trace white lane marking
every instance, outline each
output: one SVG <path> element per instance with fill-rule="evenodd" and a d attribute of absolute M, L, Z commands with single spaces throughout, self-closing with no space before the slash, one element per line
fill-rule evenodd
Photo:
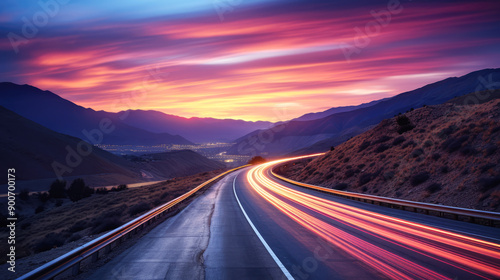
<path fill-rule="evenodd" d="M 234 177 L 233 184 L 233 191 L 239 206 L 251 227 L 254 231 L 268 252 L 287 278 L 287 279 L 292 280 L 294 279 L 292 275 L 290 273 L 282 263 L 273 251 L 269 246 L 252 222 L 241 204 L 235 189 L 235 183 L 236 179 L 241 172 L 240 172 Z"/>

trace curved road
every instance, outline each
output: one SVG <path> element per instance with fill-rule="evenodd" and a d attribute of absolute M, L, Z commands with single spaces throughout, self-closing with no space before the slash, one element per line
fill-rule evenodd
<path fill-rule="evenodd" d="M 96 271 L 89 278 L 96 279 L 311 279 L 500 279 L 500 229 L 477 225 L 357 202 L 294 186 L 273 178 L 270 173 L 273 162 L 232 173 L 210 188 L 181 212 L 153 229 L 130 248 Z"/>

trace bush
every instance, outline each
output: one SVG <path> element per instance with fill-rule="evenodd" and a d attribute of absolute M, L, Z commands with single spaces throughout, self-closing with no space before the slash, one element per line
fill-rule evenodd
<path fill-rule="evenodd" d="M 366 140 L 365 141 L 361 143 L 359 147 L 358 152 L 360 152 L 364 150 L 370 146 L 371 142 Z"/>
<path fill-rule="evenodd" d="M 446 128 L 442 130 L 438 133 L 438 136 L 442 139 L 448 138 L 448 136 L 449 136 L 457 130 L 457 127 L 455 125 L 451 125 Z"/>
<path fill-rule="evenodd" d="M 107 188 L 103 187 L 101 188 L 97 188 L 95 191 L 96 194 L 108 194 L 109 190 Z"/>
<path fill-rule="evenodd" d="M 449 168 L 446 164 L 445 166 L 442 166 L 440 170 L 442 174 L 443 173 L 445 174 L 449 172 Z"/>
<path fill-rule="evenodd" d="M 35 214 L 36 214 L 43 212 L 45 210 L 44 206 L 38 206 L 35 210 Z"/>
<path fill-rule="evenodd" d="M 392 137 L 385 135 L 380 137 L 371 144 L 374 144 L 384 143 L 392 139 Z"/>
<path fill-rule="evenodd" d="M 56 180 L 51 185 L 48 192 L 49 192 L 50 197 L 55 198 L 66 198 L 66 181 Z"/>
<path fill-rule="evenodd" d="M 423 146 L 427 148 L 432 146 L 433 144 L 433 142 L 431 140 L 427 140 L 425 141 Z"/>
<path fill-rule="evenodd" d="M 479 179 L 479 185 L 481 186 L 481 190 L 484 192 L 489 190 L 499 185 L 500 183 L 500 175 L 495 176 L 491 177 L 486 177 Z"/>
<path fill-rule="evenodd" d="M 63 200 L 59 199 L 57 201 L 56 199 L 55 206 L 58 207 L 59 207 L 63 205 Z"/>
<path fill-rule="evenodd" d="M 142 203 L 137 204 L 131 207 L 128 212 L 130 216 L 134 216 L 135 215 L 146 211 L 150 209 L 150 205 L 146 203 L 142 202 Z"/>
<path fill-rule="evenodd" d="M 373 174 L 369 173 L 365 173 L 361 175 L 360 174 L 359 181 L 359 186 L 360 186 L 364 185 L 372 180 L 372 178 Z"/>
<path fill-rule="evenodd" d="M 76 241 L 82 238 L 82 236 L 80 234 L 76 233 L 74 234 L 72 234 L 68 240 L 68 242 L 71 242 Z"/>
<path fill-rule="evenodd" d="M 375 150 L 376 153 L 380 153 L 385 151 L 390 148 L 389 147 L 389 146 L 385 144 L 380 144 Z"/>
<path fill-rule="evenodd" d="M 109 216 L 111 217 L 107 217 L 99 219 L 98 219 L 92 228 L 91 232 L 92 234 L 96 234 L 117 228 L 122 225 L 122 222 L 120 218 L 116 216 Z"/>
<path fill-rule="evenodd" d="M 403 150 L 404 149 L 410 146 L 414 147 L 418 145 L 412 140 L 411 140 L 409 141 L 408 141 L 402 145 Z"/>
<path fill-rule="evenodd" d="M 248 164 L 250 164 L 254 165 L 263 163 L 267 162 L 267 160 L 260 156 L 254 156 L 253 158 L 249 160 Z"/>
<path fill-rule="evenodd" d="M 488 163 L 480 167 L 481 173 L 484 173 L 489 170 L 495 167 L 497 165 L 492 163 Z"/>
<path fill-rule="evenodd" d="M 93 189 L 85 185 L 85 183 L 83 179 L 79 178 L 73 181 L 70 186 L 67 190 L 67 194 L 70 199 L 70 200 L 74 202 L 79 200 L 90 196 L 94 193 Z"/>
<path fill-rule="evenodd" d="M 395 138 L 392 143 L 393 147 L 394 146 L 398 145 L 404 142 L 405 141 L 406 141 L 405 137 L 404 136 L 400 136 L 396 138 Z"/>
<path fill-rule="evenodd" d="M 46 192 L 39 192 L 38 195 L 38 199 L 43 203 L 47 202 L 49 199 L 49 194 Z"/>
<path fill-rule="evenodd" d="M 36 253 L 46 251 L 63 245 L 64 243 L 65 238 L 64 238 L 63 234 L 57 233 L 49 233 L 40 241 L 34 245 L 34 250 Z"/>
<path fill-rule="evenodd" d="M 485 156 L 488 157 L 492 155 L 497 151 L 498 147 L 495 145 L 491 145 L 491 144 L 487 146 L 484 153 Z"/>
<path fill-rule="evenodd" d="M 432 156 L 432 159 L 435 160 L 439 160 L 441 157 L 442 156 L 438 153 L 434 153 Z"/>
<path fill-rule="evenodd" d="M 80 220 L 73 225 L 67 230 L 72 233 L 78 232 L 87 228 L 90 227 L 89 223 L 88 223 L 84 220 Z"/>
<path fill-rule="evenodd" d="M 421 172 L 415 175 L 411 178 L 410 183 L 414 186 L 416 186 L 420 184 L 425 182 L 426 181 L 430 178 L 430 174 L 427 172 Z"/>
<path fill-rule="evenodd" d="M 467 145 L 463 146 L 460 150 L 460 153 L 465 156 L 471 154 L 469 155 L 474 155 L 478 152 L 477 151 L 473 146 L 469 145 Z"/>
<path fill-rule="evenodd" d="M 129 189 L 127 188 L 129 187 L 125 184 L 120 184 L 122 185 L 118 185 L 117 187 L 112 187 L 110 191 L 117 192 L 125 190 Z"/>
<path fill-rule="evenodd" d="M 424 154 L 424 151 L 422 149 L 418 148 L 418 149 L 413 150 L 410 156 L 413 158 L 416 158 Z"/>
<path fill-rule="evenodd" d="M 426 187 L 426 190 L 430 193 L 434 193 L 441 190 L 442 188 L 441 184 L 437 183 L 434 183 L 430 184 L 430 185 Z"/>
<path fill-rule="evenodd" d="M 348 184 L 346 183 L 338 183 L 340 184 L 336 184 L 333 188 L 334 189 L 340 190 L 344 190 L 348 188 Z"/>
<path fill-rule="evenodd" d="M 468 134 L 463 136 L 459 137 L 458 139 L 450 138 L 449 137 L 446 141 L 445 140 L 441 146 L 441 148 L 446 150 L 450 153 L 452 153 L 456 151 L 461 148 L 462 144 L 468 140 L 469 138 Z"/>
<path fill-rule="evenodd" d="M 388 181 L 394 178 L 395 174 L 395 172 L 391 171 L 387 171 L 389 172 L 385 172 L 383 175 L 384 179 L 387 181 Z"/>
<path fill-rule="evenodd" d="M 24 201 L 28 200 L 29 198 L 29 190 L 27 189 L 22 189 L 19 194 L 19 198 Z"/>
<path fill-rule="evenodd" d="M 344 173 L 346 179 L 352 177 L 356 172 L 352 169 L 348 169 L 345 173 L 345 175 Z"/>
<path fill-rule="evenodd" d="M 406 115 L 400 115 L 402 116 L 398 116 L 396 120 L 399 126 L 397 130 L 398 133 L 401 134 L 410 131 L 416 127 L 414 126 Z"/>

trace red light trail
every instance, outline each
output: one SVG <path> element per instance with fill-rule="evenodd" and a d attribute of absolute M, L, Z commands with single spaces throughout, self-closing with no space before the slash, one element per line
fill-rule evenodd
<path fill-rule="evenodd" d="M 247 180 L 255 191 L 267 201 L 300 225 L 325 239 L 335 247 L 340 249 L 387 277 L 393 279 L 452 279 L 446 276 L 362 239 L 325 221 L 325 217 L 374 237 L 401 247 L 431 259 L 464 271 L 485 279 L 500 278 L 500 245 L 495 243 L 449 231 L 365 210 L 312 195 L 289 188 L 269 178 L 270 169 L 277 164 L 290 160 L 286 159 L 268 163 L 252 168 L 247 174 Z M 308 213 L 310 211 L 322 215 L 322 220 Z M 297 205 L 304 207 L 306 211 L 301 210 Z"/>

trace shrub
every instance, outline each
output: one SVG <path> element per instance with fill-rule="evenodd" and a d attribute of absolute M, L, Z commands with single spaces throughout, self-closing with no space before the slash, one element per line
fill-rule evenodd
<path fill-rule="evenodd" d="M 467 141 L 469 137 L 467 134 L 456 139 L 452 138 L 448 138 L 446 141 L 445 140 L 441 146 L 441 148 L 446 150 L 450 153 L 452 153 L 456 151 L 461 148 L 462 144 Z"/>
<path fill-rule="evenodd" d="M 421 172 L 415 175 L 411 178 L 410 182 L 412 186 L 416 186 L 423 183 L 429 179 L 430 175 L 428 172 Z"/>
<path fill-rule="evenodd" d="M 349 162 L 350 158 L 351 157 L 347 157 L 345 158 L 344 158 L 343 162 L 345 163 Z"/>
<path fill-rule="evenodd" d="M 371 144 L 374 144 L 384 143 L 392 139 L 392 137 L 385 135 L 380 137 Z"/>
<path fill-rule="evenodd" d="M 344 176 L 346 179 L 351 177 L 356 173 L 353 169 L 349 169 L 345 172 L 345 176 Z"/>
<path fill-rule="evenodd" d="M 430 185 L 426 187 L 426 190 L 430 193 L 434 193 L 441 190 L 442 188 L 441 184 L 437 183 L 434 183 L 430 184 Z"/>
<path fill-rule="evenodd" d="M 496 175 L 498 176 L 480 178 L 479 181 L 479 185 L 481 186 L 481 190 L 484 192 L 489 190 L 499 185 L 500 183 L 500 175 Z"/>
<path fill-rule="evenodd" d="M 445 166 L 442 166 L 440 170 L 442 174 L 443 173 L 445 174 L 449 172 L 449 168 L 446 164 Z"/>
<path fill-rule="evenodd" d="M 432 156 L 432 159 L 435 160 L 439 160 L 441 157 L 442 156 L 438 153 L 434 153 Z"/>
<path fill-rule="evenodd" d="M 359 147 L 358 152 L 360 152 L 364 150 L 370 146 L 371 142 L 366 140 L 365 141 L 361 143 Z"/>
<path fill-rule="evenodd" d="M 403 150 L 404 149 L 410 146 L 414 147 L 418 145 L 412 140 L 411 140 L 409 141 L 408 141 L 402 145 Z"/>
<path fill-rule="evenodd" d="M 37 214 L 43 212 L 45 210 L 44 206 L 40 206 L 42 205 L 38 206 L 35 210 L 35 214 Z"/>
<path fill-rule="evenodd" d="M 330 173 L 326 175 L 325 178 L 327 180 L 328 180 L 334 177 L 334 173 Z"/>
<path fill-rule="evenodd" d="M 68 242 L 71 242 L 76 241 L 82 238 L 82 236 L 80 234 L 76 233 L 74 234 L 72 234 L 68 240 Z"/>
<path fill-rule="evenodd" d="M 110 230 L 112 230 L 122 225 L 122 222 L 120 218 L 116 216 L 109 216 L 111 217 L 107 217 L 99 219 L 98 219 L 92 228 L 91 232 L 92 234 L 96 234 Z"/>
<path fill-rule="evenodd" d="M 423 146 L 427 148 L 432 146 L 433 144 L 433 142 L 431 140 L 427 140 L 425 141 Z"/>
<path fill-rule="evenodd" d="M 498 147 L 495 145 L 491 145 L 491 144 L 487 146 L 484 153 L 485 156 L 488 157 L 492 155 L 497 151 Z"/>
<path fill-rule="evenodd" d="M 66 181 L 56 180 L 51 185 L 48 192 L 49 192 L 50 197 L 55 198 L 66 198 Z"/>
<path fill-rule="evenodd" d="M 63 245 L 64 243 L 64 237 L 62 234 L 58 233 L 49 233 L 40 241 L 34 245 L 34 250 L 36 253 L 46 251 Z"/>
<path fill-rule="evenodd" d="M 96 194 L 108 194 L 109 190 L 107 188 L 103 187 L 101 188 L 97 188 L 95 191 Z"/>
<path fill-rule="evenodd" d="M 449 138 L 447 137 L 449 136 L 457 130 L 457 127 L 455 125 L 451 125 L 437 133 L 438 135 L 441 139 Z"/>
<path fill-rule="evenodd" d="M 39 192 L 38 195 L 38 199 L 43 203 L 47 202 L 49 199 L 49 194 L 46 192 Z"/>
<path fill-rule="evenodd" d="M 480 167 L 481 173 L 484 173 L 489 170 L 495 167 L 497 165 L 492 163 L 488 163 Z"/>
<path fill-rule="evenodd" d="M 87 228 L 90 227 L 89 223 L 84 220 L 80 220 L 73 225 L 67 230 L 72 233 L 78 232 Z"/>
<path fill-rule="evenodd" d="M 387 171 L 389 172 L 385 172 L 383 175 L 384 179 L 387 181 L 388 181 L 394 178 L 395 174 L 395 172 L 391 171 Z"/>
<path fill-rule="evenodd" d="M 413 150 L 411 154 L 411 156 L 412 158 L 416 158 L 424 154 L 424 151 L 420 148 Z"/>
<path fill-rule="evenodd" d="M 130 216 L 134 216 L 135 215 L 146 211 L 150 209 L 150 205 L 144 202 L 137 204 L 131 207 L 128 212 Z"/>
<path fill-rule="evenodd" d="M 74 202 L 79 200 L 90 196 L 94 193 L 93 189 L 85 185 L 85 183 L 83 179 L 79 178 L 73 181 L 70 186 L 67 190 L 67 194 L 70 199 L 70 200 Z"/>
<path fill-rule="evenodd" d="M 389 147 L 389 146 L 385 144 L 380 144 L 375 150 L 376 153 L 380 153 L 385 151 L 390 148 Z"/>
<path fill-rule="evenodd" d="M 414 126 L 406 115 L 400 115 L 402 116 L 398 116 L 396 120 L 399 126 L 397 130 L 398 133 L 401 134 L 410 131 L 416 127 Z"/>
<path fill-rule="evenodd" d="M 360 174 L 359 181 L 359 186 L 360 186 L 364 185 L 372 180 L 372 178 L 373 174 L 369 173 L 365 173 L 361 175 Z"/>
<path fill-rule="evenodd" d="M 19 198 L 24 201 L 28 200 L 29 198 L 29 190 L 27 189 L 22 189 L 19 194 Z"/>
<path fill-rule="evenodd" d="M 470 154 L 471 155 L 475 155 L 477 152 L 475 148 L 473 146 L 469 145 L 467 145 L 463 146 L 460 150 L 460 153 L 465 156 Z"/>
<path fill-rule="evenodd" d="M 357 166 L 359 170 L 360 169 L 361 169 L 365 167 L 365 164 L 360 164 Z"/>
<path fill-rule="evenodd" d="M 340 184 L 336 184 L 333 188 L 334 189 L 340 190 L 344 190 L 348 188 L 348 184 L 346 183 L 338 183 Z"/>
<path fill-rule="evenodd" d="M 57 201 L 56 199 L 55 206 L 58 207 L 62 206 L 63 202 L 63 200 L 59 199 Z"/>
<path fill-rule="evenodd" d="M 398 145 L 402 143 L 406 140 L 404 136 L 400 136 L 396 138 L 395 138 L 392 143 L 393 147 L 394 146 Z"/>

